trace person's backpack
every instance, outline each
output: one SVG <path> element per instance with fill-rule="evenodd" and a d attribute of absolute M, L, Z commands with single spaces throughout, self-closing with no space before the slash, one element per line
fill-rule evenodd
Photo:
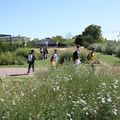
<path fill-rule="evenodd" d="M 33 54 L 32 58 L 32 62 L 33 62 L 37 59 L 36 58 Z"/>
<path fill-rule="evenodd" d="M 28 56 L 28 61 L 32 61 L 32 56 L 30 52 Z"/>
<path fill-rule="evenodd" d="M 78 60 L 78 54 L 77 49 L 73 54 L 73 60 L 74 62 L 77 58 Z"/>
<path fill-rule="evenodd" d="M 87 56 L 87 60 L 89 61 L 91 59 L 92 53 L 89 53 Z"/>

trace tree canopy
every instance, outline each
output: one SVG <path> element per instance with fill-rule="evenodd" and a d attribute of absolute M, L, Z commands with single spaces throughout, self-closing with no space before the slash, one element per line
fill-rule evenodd
<path fill-rule="evenodd" d="M 80 35 L 76 36 L 75 43 L 77 44 L 84 45 L 96 43 L 102 40 L 103 40 L 102 34 L 101 27 L 97 25 L 92 25 L 94 24 L 90 25 L 87 27 L 85 29 L 82 33 L 82 35 Z"/>
<path fill-rule="evenodd" d="M 65 39 L 61 36 L 54 36 L 56 37 L 52 37 L 52 40 L 55 42 L 60 42 L 60 43 L 65 41 Z"/>

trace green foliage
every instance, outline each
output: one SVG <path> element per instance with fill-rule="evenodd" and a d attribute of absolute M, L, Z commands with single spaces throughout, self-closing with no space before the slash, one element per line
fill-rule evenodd
<path fill-rule="evenodd" d="M 102 33 L 101 33 L 102 31 L 101 31 L 101 27 L 96 25 L 89 25 L 87 28 L 85 28 L 84 32 L 82 33 L 82 36 L 89 36 L 89 38 L 93 38 L 89 40 L 90 41 L 90 44 L 92 42 L 94 43 L 94 42 L 97 42 L 100 39 L 102 38 Z M 93 39 L 93 40 L 92 40 Z"/>
<path fill-rule="evenodd" d="M 118 49 L 117 47 L 116 54 L 117 55 L 115 56 L 120 57 L 120 45 Z"/>
<path fill-rule="evenodd" d="M 33 49 L 27 48 L 19 48 L 13 52 L 4 52 L 3 54 L 3 51 L 0 55 L 0 65 L 15 65 L 13 64 L 21 65 L 25 64 L 26 60 L 27 62 L 28 55 L 31 51 Z M 39 59 L 40 59 L 40 54 L 36 49 L 35 54 L 36 58 Z"/>
<path fill-rule="evenodd" d="M 85 65 L 77 66 L 72 66 L 70 65 L 66 67 L 62 67 L 55 69 L 48 69 L 44 71 L 40 70 L 35 77 L 31 78 L 8 78 L 0 80 L 0 93 L 1 91 L 0 102 L 1 107 L 0 110 L 0 119 L 13 120 L 28 120 L 26 119 L 33 120 L 49 120 L 47 119 L 56 120 L 70 120 L 68 119 L 75 120 L 120 120 L 120 102 L 119 98 L 120 94 L 120 87 L 119 89 L 120 82 L 118 77 L 112 74 L 110 74 L 102 69 L 96 75 L 90 66 Z"/>
<path fill-rule="evenodd" d="M 102 53 L 98 52 L 100 53 L 95 53 L 99 61 L 104 61 L 104 62 L 113 66 L 119 67 L 120 63 L 120 59 L 119 58 L 112 55 L 106 55 Z M 118 69 L 117 71 L 119 72 Z"/>
<path fill-rule="evenodd" d="M 86 48 L 90 45 L 90 40 L 94 39 L 91 37 L 93 36 L 88 35 L 86 36 L 78 35 L 77 37 L 76 35 L 75 44 L 77 44 L 83 46 Z"/>
<path fill-rule="evenodd" d="M 32 49 L 30 48 L 20 48 L 15 51 L 16 56 L 20 56 L 26 59 L 28 58 L 28 54 L 30 53 Z M 35 50 L 35 55 L 37 59 L 40 59 L 40 55 L 39 51 Z"/>
<path fill-rule="evenodd" d="M 76 40 L 72 39 L 66 39 L 63 43 L 67 46 L 74 46 L 75 43 L 73 42 Z"/>
<path fill-rule="evenodd" d="M 96 43 L 95 44 L 89 45 L 88 48 L 89 50 L 93 50 L 91 49 L 95 48 L 96 52 L 102 52 L 102 47 L 103 49 L 104 44 Z"/>
<path fill-rule="evenodd" d="M 113 55 L 113 54 L 118 57 L 120 57 L 120 42 L 118 41 L 119 42 L 113 41 L 107 41 L 104 43 L 96 43 L 89 46 L 88 49 L 90 49 L 95 48 L 96 50 L 96 52 L 101 52 L 108 55 Z"/>
<path fill-rule="evenodd" d="M 87 52 L 81 52 L 80 55 L 80 61 L 83 63 L 85 63 L 87 58 Z"/>
<path fill-rule="evenodd" d="M 21 56 L 27 59 L 28 55 L 31 51 L 31 49 L 29 48 L 20 48 L 15 51 L 16 56 Z"/>
<path fill-rule="evenodd" d="M 0 53 L 10 51 L 14 51 L 19 47 L 21 46 L 17 43 L 15 43 L 9 44 L 11 43 L 7 42 L 0 41 Z"/>
<path fill-rule="evenodd" d="M 114 52 L 114 46 L 111 42 L 107 42 L 105 49 L 105 54 L 112 55 Z"/>
<path fill-rule="evenodd" d="M 83 35 L 80 35 L 76 36 L 75 43 L 76 44 L 77 44 L 87 47 L 91 44 L 100 42 L 100 43 L 105 40 L 103 39 L 102 34 L 101 27 L 96 25 L 90 25 L 86 28 L 85 29 L 82 34 Z"/>
<path fill-rule="evenodd" d="M 73 64 L 73 53 L 71 52 L 66 52 L 64 53 L 60 53 L 59 58 L 59 63 L 62 63 L 63 59 L 65 63 L 69 63 L 72 62 Z M 83 64 L 86 60 L 87 54 L 86 52 L 80 52 L 80 60 Z"/>
<path fill-rule="evenodd" d="M 26 63 L 26 59 L 21 56 L 16 56 L 15 63 L 17 65 L 24 65 Z"/>
<path fill-rule="evenodd" d="M 8 52 L 4 52 L 6 53 L 1 53 L 0 56 L 0 65 L 15 65 L 13 64 L 23 65 L 24 63 L 24 59 L 22 57 L 18 56 L 17 57 L 14 53 Z"/>
<path fill-rule="evenodd" d="M 7 53 L 1 53 L 0 56 L 0 65 L 4 65 L 15 64 L 15 55 L 9 52 L 5 52 Z"/>
<path fill-rule="evenodd" d="M 83 35 L 79 35 L 77 36 L 76 36 L 75 40 L 75 44 L 77 44 L 83 46 L 84 46 L 85 42 L 83 37 L 81 36 Z"/>
<path fill-rule="evenodd" d="M 59 56 L 59 62 L 58 60 L 59 63 L 66 62 L 67 63 L 71 61 L 72 59 L 72 53 L 70 52 L 64 52 L 66 53 L 61 53 Z"/>
<path fill-rule="evenodd" d="M 54 42 L 58 42 L 61 43 L 65 41 L 65 39 L 61 36 L 54 36 L 56 37 L 52 37 L 52 41 Z"/>

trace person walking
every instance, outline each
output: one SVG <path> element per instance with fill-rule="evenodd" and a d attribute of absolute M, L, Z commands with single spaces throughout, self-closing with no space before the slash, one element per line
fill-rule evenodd
<path fill-rule="evenodd" d="M 98 61 L 97 58 L 95 54 L 95 48 L 93 48 L 91 52 L 87 55 L 87 60 L 91 62 L 97 62 Z"/>
<path fill-rule="evenodd" d="M 29 53 L 28 58 L 28 72 L 26 73 L 30 73 L 30 70 L 32 66 L 32 70 L 34 73 L 34 63 L 36 59 L 35 55 L 34 54 L 34 50 L 31 50 L 31 53 Z"/>
<path fill-rule="evenodd" d="M 48 52 L 47 48 L 44 48 L 43 52 L 44 58 L 45 59 L 49 58 L 48 57 Z"/>
<path fill-rule="evenodd" d="M 51 58 L 51 63 L 53 66 L 57 66 L 56 65 L 58 61 L 58 59 L 57 50 L 55 49 L 53 54 Z"/>
<path fill-rule="evenodd" d="M 91 52 L 87 55 L 87 59 L 89 63 L 90 63 L 92 67 L 95 67 L 95 64 L 99 64 L 99 62 L 95 54 L 95 48 L 93 48 Z"/>
<path fill-rule="evenodd" d="M 77 49 L 74 51 L 73 56 L 73 60 L 74 64 L 78 64 L 76 65 L 80 64 L 80 56 L 79 58 L 80 54 L 79 47 L 81 46 L 77 45 Z"/>

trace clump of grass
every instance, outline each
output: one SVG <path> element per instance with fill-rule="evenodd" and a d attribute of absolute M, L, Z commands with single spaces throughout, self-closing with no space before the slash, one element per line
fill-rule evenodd
<path fill-rule="evenodd" d="M 59 56 L 59 61 L 57 61 L 61 64 L 64 63 L 68 63 L 72 61 L 72 52 L 64 52 L 66 53 L 61 53 Z"/>
<path fill-rule="evenodd" d="M 68 64 L 66 63 L 73 63 L 73 52 L 66 51 L 68 52 L 60 53 L 59 56 L 59 62 L 60 64 L 64 63 Z M 82 63 L 84 63 L 85 62 L 87 58 L 87 54 L 89 54 L 85 51 L 81 51 L 83 52 L 80 52 L 80 54 L 79 58 Z"/>

